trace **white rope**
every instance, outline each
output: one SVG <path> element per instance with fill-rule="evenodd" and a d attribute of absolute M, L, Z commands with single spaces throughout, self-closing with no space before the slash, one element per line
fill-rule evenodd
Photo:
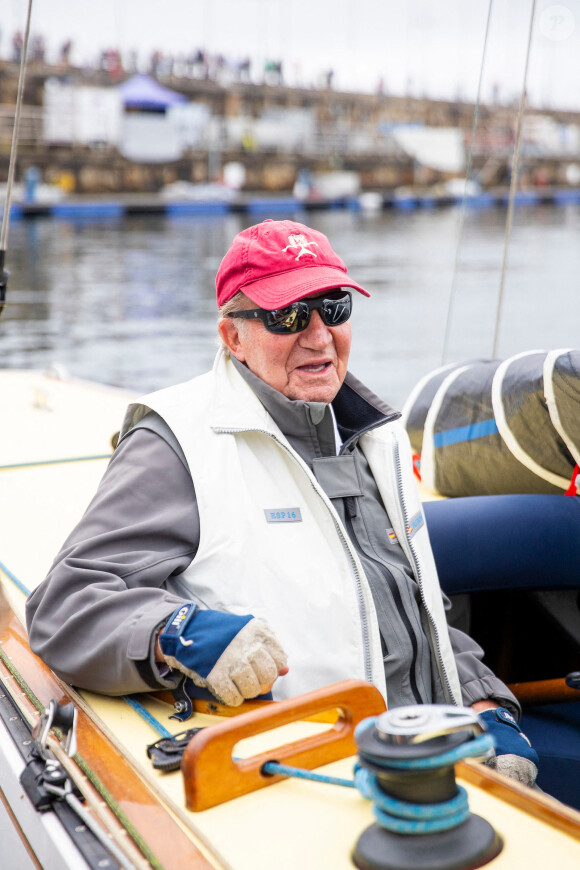
<path fill-rule="evenodd" d="M 505 279 L 507 265 L 509 245 L 518 175 L 520 144 L 526 98 L 526 86 L 535 14 L 536 0 L 532 0 L 532 4 L 525 65 L 523 82 L 517 121 L 516 136 L 509 195 L 508 210 L 507 214 L 503 256 L 496 313 L 496 317 L 492 350 L 492 357 L 497 357 L 500 324 L 503 303 Z"/>
<path fill-rule="evenodd" d="M 0 240 L 0 253 L 6 251 L 8 233 L 10 209 L 18 144 L 18 136 L 23 95 L 26 63 L 30 30 L 32 7 L 33 0 L 29 0 L 28 5 L 25 33 L 22 49 L 15 114 L 10 157 L 5 201 Z"/>
<path fill-rule="evenodd" d="M 484 67 L 492 12 L 493 0 L 489 0 L 487 20 L 482 53 L 478 85 L 472 125 L 471 139 L 468 153 L 464 189 L 460 213 L 458 235 L 449 301 L 448 306 L 441 361 L 442 366 L 446 363 L 449 344 L 453 309 L 455 299 L 460 251 L 462 241 L 465 218 L 468 183 L 471 175 L 475 137 L 478 123 Z"/>

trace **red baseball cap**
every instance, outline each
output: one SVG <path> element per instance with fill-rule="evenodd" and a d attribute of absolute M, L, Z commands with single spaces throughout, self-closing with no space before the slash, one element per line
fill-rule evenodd
<path fill-rule="evenodd" d="M 348 276 L 346 266 L 333 250 L 325 235 L 302 224 L 290 220 L 278 221 L 269 219 L 250 227 L 236 235 L 218 270 L 216 277 L 217 304 L 219 309 L 240 290 L 258 306 L 268 310 L 283 307 L 305 296 L 337 287 L 353 288 L 368 297 L 370 293 Z"/>

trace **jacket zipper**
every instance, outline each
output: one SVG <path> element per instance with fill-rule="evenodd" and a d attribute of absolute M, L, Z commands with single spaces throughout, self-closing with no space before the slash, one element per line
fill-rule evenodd
<path fill-rule="evenodd" d="M 406 538 L 412 557 L 416 576 L 423 604 L 435 641 L 436 652 L 440 666 L 440 672 L 443 677 L 448 698 L 451 704 L 457 705 L 452 689 L 441 651 L 439 632 L 433 617 L 425 602 L 424 589 L 421 568 L 415 547 L 409 532 L 409 520 L 402 482 L 402 473 L 398 443 L 395 441 L 393 450 L 395 463 L 398 496 L 401 506 Z"/>
<path fill-rule="evenodd" d="M 391 414 L 384 417 L 380 420 L 368 424 L 353 435 L 343 442 L 339 451 L 339 455 L 346 453 L 348 448 L 356 441 L 360 439 L 365 434 L 374 429 L 401 418 L 401 412 L 394 412 Z"/>
<path fill-rule="evenodd" d="M 371 649 L 369 635 L 368 618 L 364 601 L 362 582 L 350 544 L 346 539 L 332 510 L 330 512 L 336 531 L 343 546 L 347 553 L 355 580 L 355 586 L 361 622 L 364 659 L 364 665 L 365 681 L 373 683 L 373 675 Z M 237 429 L 220 427 L 217 431 L 227 434 L 242 433 L 248 431 L 257 432 L 270 438 L 281 448 L 302 468 L 303 463 L 275 434 L 263 429 Z M 309 476 L 311 487 L 320 499 L 321 495 Z"/>
<path fill-rule="evenodd" d="M 385 579 L 393 597 L 394 603 L 397 611 L 407 631 L 412 647 L 412 656 L 410 670 L 410 680 L 412 692 L 415 699 L 418 704 L 424 703 L 424 699 L 421 697 L 416 680 L 416 664 L 418 652 L 418 643 L 413 628 L 406 611 L 401 596 L 400 591 L 394 579 L 385 565 L 365 551 L 365 554 L 368 559 L 378 565 L 383 575 L 386 568 Z M 356 535 L 354 529 L 351 517 L 346 512 L 345 516 L 347 527 L 353 538 L 356 539 Z M 386 648 L 386 639 L 384 642 Z"/>

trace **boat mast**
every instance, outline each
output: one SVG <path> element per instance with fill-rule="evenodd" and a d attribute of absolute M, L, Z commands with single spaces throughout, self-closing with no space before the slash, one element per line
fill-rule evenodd
<path fill-rule="evenodd" d="M 33 0 L 28 0 L 27 17 L 20 66 L 16 105 L 10 155 L 6 193 L 0 237 L 0 316 L 4 308 L 9 273 L 5 268 L 5 259 L 7 247 L 8 230 L 17 152 L 19 127 L 24 85 L 26 62 L 30 30 L 30 26 Z"/>
<path fill-rule="evenodd" d="M 489 36 L 493 4 L 493 0 L 489 1 L 485 33 L 484 37 L 478 84 L 473 117 L 471 137 L 468 154 L 464 187 L 459 223 L 458 235 L 449 301 L 448 305 L 444 337 L 441 361 L 441 365 L 445 365 L 447 361 L 450 338 L 453 309 L 456 294 L 460 251 L 462 242 L 469 183 L 471 179 L 474 146 L 478 122 L 484 69 Z"/>
<path fill-rule="evenodd" d="M 526 57 L 523 82 L 517 119 L 515 144 L 510 183 L 509 199 L 504 242 L 504 248 L 497 305 L 495 326 L 492 351 L 492 356 L 497 357 L 499 334 L 501 322 L 502 307 L 510 237 L 513 215 L 515 196 L 517 186 L 519 162 L 520 143 L 527 92 L 527 78 L 533 30 L 535 15 L 536 0 L 532 0 Z"/>
<path fill-rule="evenodd" d="M 497 356 L 500 327 L 501 322 L 505 280 L 507 269 L 509 246 L 518 176 L 521 133 L 523 125 L 523 119 L 527 97 L 527 79 L 533 31 L 535 16 L 536 0 L 532 0 L 524 74 L 516 125 L 516 133 L 514 147 L 504 242 L 504 247 L 500 277 L 492 351 L 492 358 Z M 493 0 L 490 0 L 484 42 L 477 96 L 475 106 L 470 147 L 468 156 L 464 192 L 462 202 L 457 246 L 449 301 L 448 306 L 441 361 L 442 366 L 447 362 L 448 356 L 453 308 L 456 292 L 460 249 L 462 238 L 467 197 L 467 188 L 471 173 L 473 149 L 481 96 L 482 77 L 488 39 Z"/>

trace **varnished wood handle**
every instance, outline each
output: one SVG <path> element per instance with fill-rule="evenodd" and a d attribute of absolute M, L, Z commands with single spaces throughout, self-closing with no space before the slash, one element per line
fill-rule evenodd
<path fill-rule="evenodd" d="M 580 691 L 572 688 L 567 685 L 564 679 L 549 679 L 551 680 L 533 681 L 509 684 L 508 686 L 520 702 L 523 707 L 545 704 L 580 701 Z"/>
<path fill-rule="evenodd" d="M 353 734 L 355 726 L 364 719 L 384 712 L 386 708 L 383 697 L 375 687 L 363 681 L 349 680 L 294 698 L 269 704 L 261 708 L 224 721 L 200 731 L 187 746 L 182 762 L 187 809 L 196 811 L 203 810 L 280 781 L 282 776 L 264 775 L 261 771 L 266 761 L 276 761 L 310 769 L 356 754 Z M 340 713 L 333 726 L 319 733 L 245 759 L 233 759 L 234 746 L 244 739 L 334 708 Z"/>

